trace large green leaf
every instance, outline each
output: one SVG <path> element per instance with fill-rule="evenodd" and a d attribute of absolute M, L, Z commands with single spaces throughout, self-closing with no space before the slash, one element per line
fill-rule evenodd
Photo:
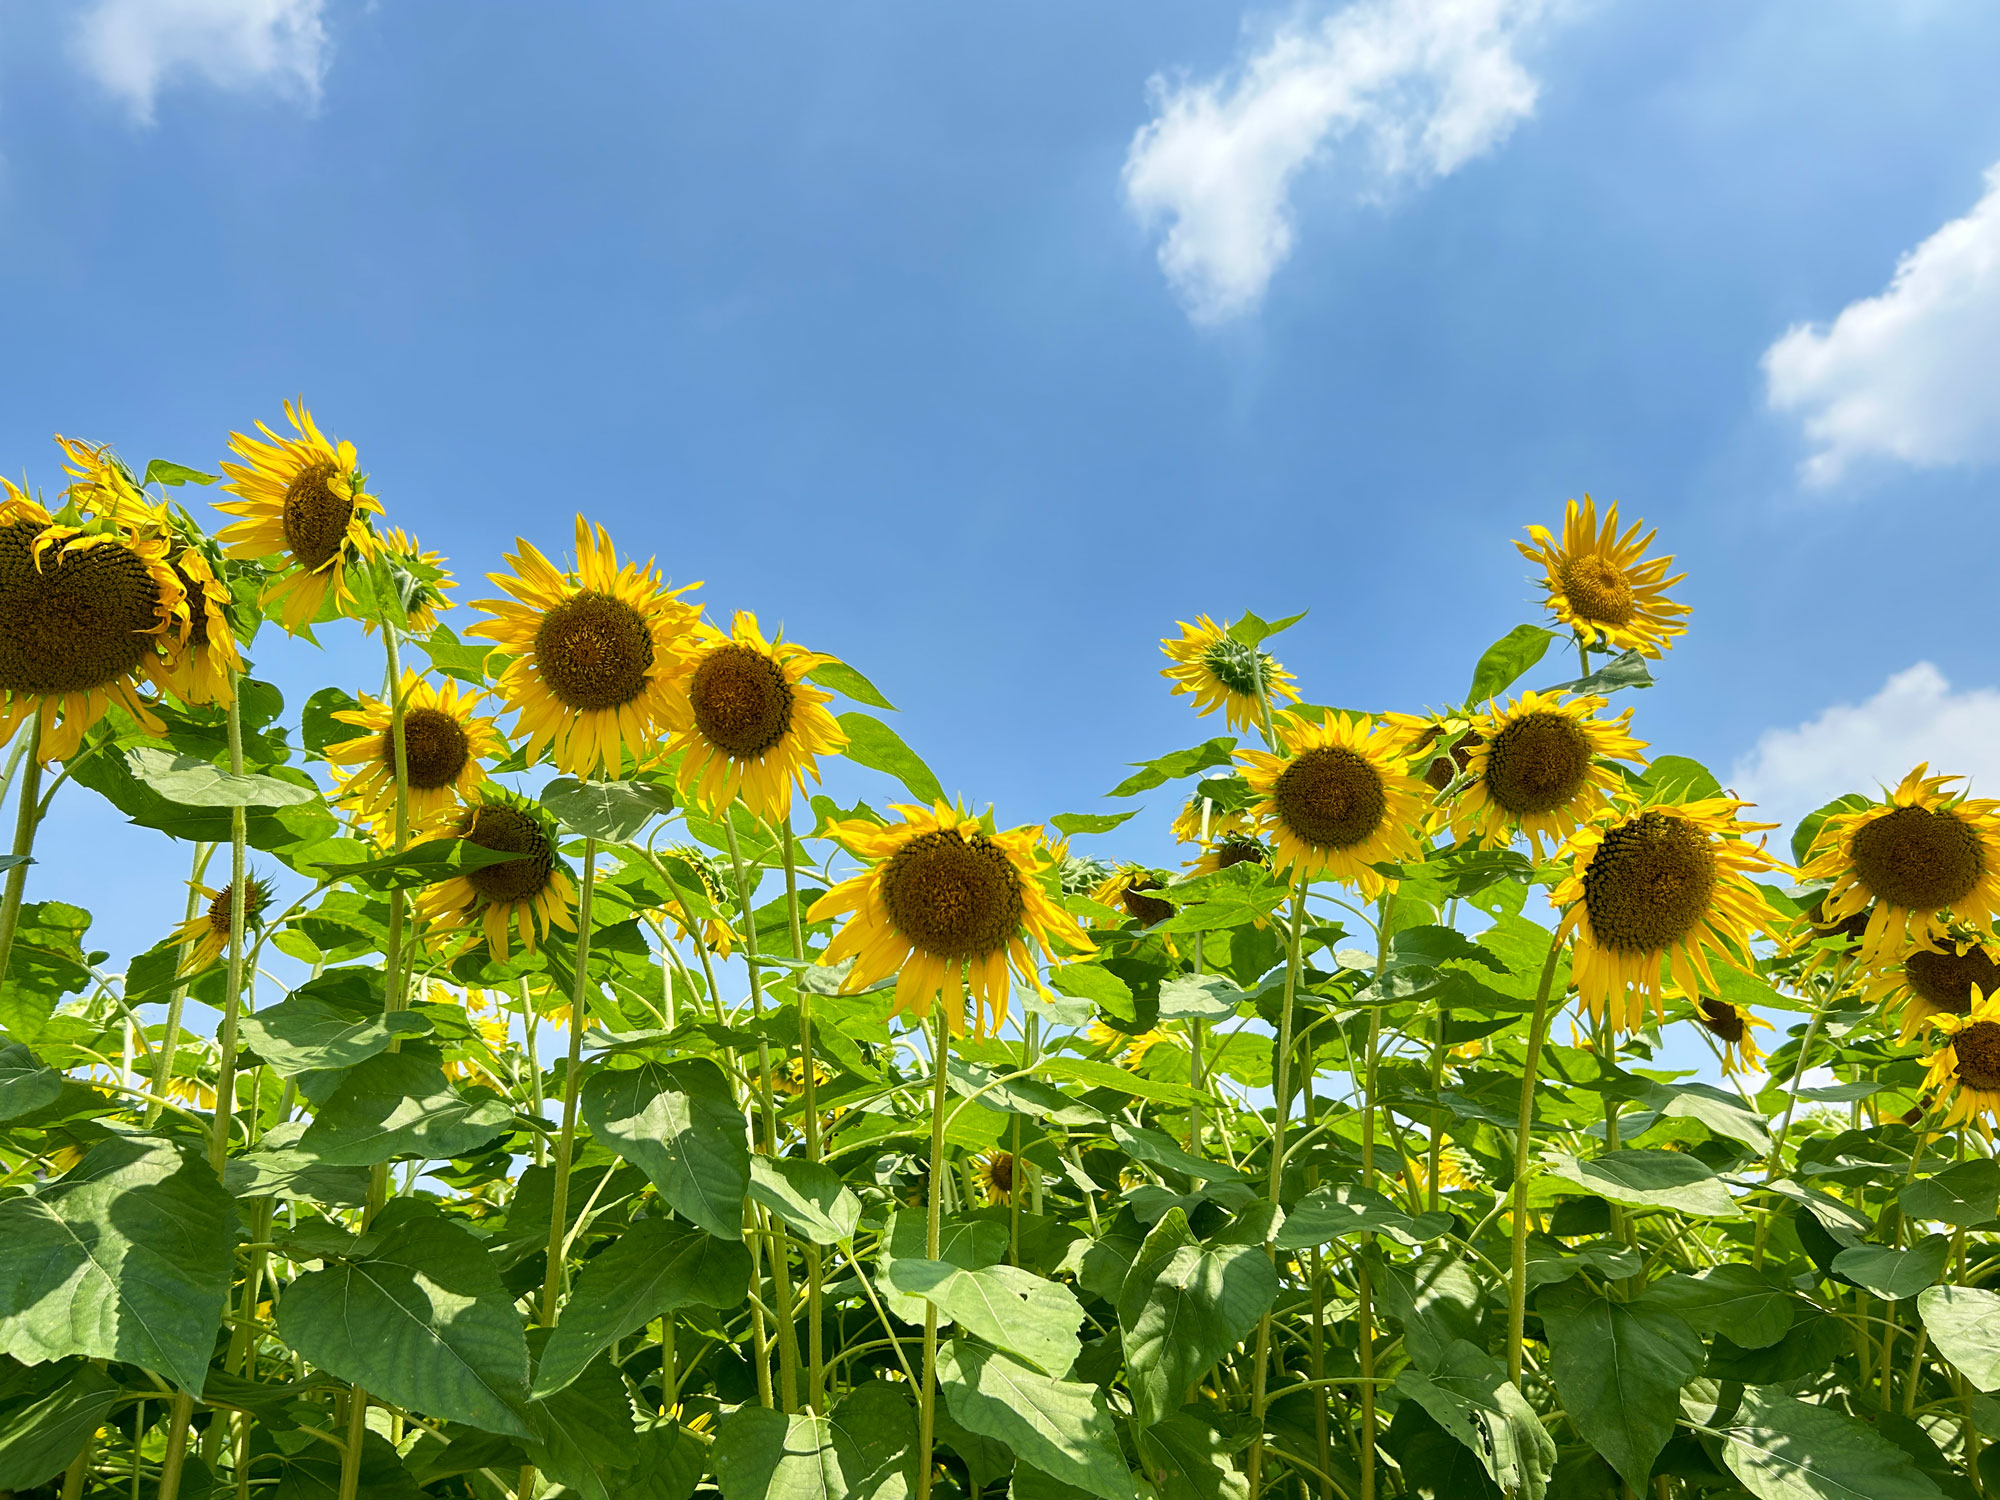
<path fill-rule="evenodd" d="M 1791 1328 L 1798 1303 L 1778 1271 L 1760 1272 L 1745 1264 L 1726 1264 L 1710 1268 L 1699 1277 L 1672 1274 L 1658 1279 L 1644 1293 L 1645 1302 L 1670 1310 L 1703 1334 L 1725 1333 L 1739 1349 L 1761 1349 L 1776 1343 Z"/>
<path fill-rule="evenodd" d="M 1022 1461 L 1053 1477 L 1106 1500 L 1134 1500 L 1136 1486 L 1120 1452 L 1114 1422 L 1101 1393 L 1092 1385 L 1050 1378 L 1003 1353 L 955 1339 L 939 1350 L 938 1378 L 952 1416 L 968 1430 L 1003 1444 Z"/>
<path fill-rule="evenodd" d="M 538 1440 L 526 1446 L 526 1455 L 538 1467 L 583 1500 L 615 1500 L 642 1455 L 630 1402 L 621 1374 L 607 1363 L 596 1363 L 557 1393 L 529 1402 L 525 1415 Z M 537 1350 L 545 1352 L 551 1331 L 537 1328 L 529 1336 L 530 1364 L 538 1377 Z"/>
<path fill-rule="evenodd" d="M 276 808 L 310 803 L 319 796 L 313 788 L 263 775 L 230 773 L 200 757 L 180 755 L 162 748 L 143 746 L 126 751 L 124 760 L 133 777 L 168 801 L 187 808 Z"/>
<path fill-rule="evenodd" d="M 423 1035 L 432 1030 L 430 1020 L 413 1011 L 399 1011 L 358 1020 L 308 996 L 294 996 L 240 1020 L 245 1043 L 281 1076 L 291 1077 L 304 1072 L 347 1068 L 385 1051 L 397 1037 Z"/>
<path fill-rule="evenodd" d="M 1469 704 L 1480 705 L 1498 696 L 1541 660 L 1557 637 L 1555 633 L 1534 625 L 1522 624 L 1487 648 L 1477 663 L 1465 701 Z"/>
<path fill-rule="evenodd" d="M 1773 1387 L 1739 1387 L 1703 1379 L 1690 1382 L 1681 1394 L 1682 1416 L 1690 1425 L 1722 1439 L 1724 1464 L 1757 1500 L 1940 1500 L 1941 1492 L 1906 1453 L 1857 1420 L 1830 1407 L 1802 1402 Z"/>
<path fill-rule="evenodd" d="M 878 1261 L 883 1277 L 888 1279 L 893 1262 L 902 1259 L 932 1259 L 965 1269 L 976 1269 L 998 1264 L 1006 1255 L 1010 1237 L 1005 1225 L 984 1221 L 942 1220 L 937 1256 L 928 1256 L 928 1217 L 921 1211 L 892 1213 L 878 1248 Z M 903 1321 L 922 1324 L 926 1306 L 920 1297 L 898 1293 L 885 1279 L 881 1284 L 881 1294 L 888 1310 Z"/>
<path fill-rule="evenodd" d="M 1240 1169 L 1194 1156 L 1182 1148 L 1170 1137 L 1160 1131 L 1128 1125 L 1119 1119 L 1112 1122 L 1112 1138 L 1134 1158 L 1152 1166 L 1203 1181 L 1245 1181 L 1248 1175 Z"/>
<path fill-rule="evenodd" d="M 415 1049 L 370 1057 L 352 1068 L 326 1101 L 296 1145 L 299 1151 L 329 1165 L 372 1165 L 400 1157 L 442 1159 L 461 1155 L 493 1139 L 513 1123 L 513 1111 L 500 1099 L 470 1100 L 450 1086 L 434 1053 Z"/>
<path fill-rule="evenodd" d="M 2000 1293 L 1963 1286 L 1936 1286 L 1918 1293 L 1917 1311 L 1939 1352 L 1982 1392 L 2000 1391 Z"/>
<path fill-rule="evenodd" d="M 744 1202 L 751 1182 L 746 1121 L 720 1068 L 703 1058 L 668 1064 L 646 1063 L 636 1068 L 600 1071 L 584 1084 L 581 1094 L 581 1116 L 595 1136 L 644 1171 L 674 1210 L 711 1234 L 727 1239 L 741 1239 Z"/>
<path fill-rule="evenodd" d="M 1348 1235 L 1384 1233 L 1410 1245 L 1437 1238 L 1453 1229 L 1453 1215 L 1443 1210 L 1415 1215 L 1408 1214 L 1384 1195 L 1348 1183 L 1316 1190 L 1302 1199 L 1288 1212 L 1274 1242 L 1280 1250 L 1321 1246 Z"/>
<path fill-rule="evenodd" d="M 1460 1339 L 1443 1349 L 1441 1360 L 1426 1371 L 1409 1367 L 1396 1380 L 1396 1392 L 1418 1403 L 1446 1431 L 1472 1452 L 1501 1490 L 1522 1500 L 1542 1500 L 1556 1459 L 1556 1448 L 1530 1405 L 1508 1379 L 1505 1367 L 1483 1350 Z"/>
<path fill-rule="evenodd" d="M 1170 1208 L 1147 1237 L 1119 1292 L 1118 1307 L 1135 1416 L 1140 1426 L 1149 1426 L 1181 1408 L 1191 1386 L 1252 1330 L 1277 1296 L 1279 1282 L 1271 1257 L 1259 1246 L 1235 1245 L 1204 1246 L 1193 1237 L 1183 1210 Z"/>
<path fill-rule="evenodd" d="M 1162 1500 L 1249 1500 L 1248 1478 L 1231 1463 L 1230 1446 L 1210 1424 L 1191 1414 L 1177 1414 L 1136 1433 L 1139 1456 Z"/>
<path fill-rule="evenodd" d="M 655 1218 L 636 1223 L 581 1269 L 536 1372 L 533 1394 L 544 1397 L 572 1382 L 598 1354 L 655 1319 L 689 1303 L 724 1309 L 740 1304 L 748 1288 L 752 1261 L 744 1245 Z"/>
<path fill-rule="evenodd" d="M 860 1201 L 831 1168 L 800 1158 L 772 1158 L 761 1153 L 751 1156 L 749 1195 L 782 1218 L 789 1227 L 817 1244 L 832 1245 L 845 1242 L 853 1236 L 861 1213 Z"/>
<path fill-rule="evenodd" d="M 298 1354 L 339 1380 L 365 1386 L 398 1406 L 531 1441 L 538 1437 L 523 1418 L 529 1364 L 524 1324 L 492 1261 L 477 1238 L 414 1200 L 399 1200 L 382 1216 L 389 1221 L 371 1250 L 294 1279 L 278 1304 L 278 1332 Z"/>
<path fill-rule="evenodd" d="M 1737 1217 L 1741 1212 L 1718 1177 L 1698 1160 L 1687 1153 L 1663 1150 L 1624 1149 L 1582 1160 L 1566 1153 L 1552 1153 L 1547 1160 L 1547 1171 L 1612 1201 L 1639 1207 L 1665 1208 L 1703 1217 Z"/>
<path fill-rule="evenodd" d="M 805 673 L 807 679 L 861 703 L 894 712 L 895 708 L 872 682 L 856 669 L 843 662 L 835 660 L 825 660 Z"/>
<path fill-rule="evenodd" d="M 540 793 L 540 803 L 570 832 L 619 844 L 631 840 L 653 818 L 672 811 L 675 802 L 669 788 L 642 781 L 581 781 L 568 777 L 553 778 Z"/>
<path fill-rule="evenodd" d="M 1124 780 L 1107 795 L 1115 797 L 1133 796 L 1161 785 L 1170 780 L 1178 780 L 1203 770 L 1232 764 L 1232 753 L 1238 743 L 1234 737 L 1217 737 L 1191 748 L 1169 754 L 1148 762 L 1134 763 L 1136 772 Z"/>
<path fill-rule="evenodd" d="M 1916 1221 L 1936 1221 L 1962 1228 L 1985 1223 L 2000 1215 L 2000 1162 L 1990 1158 L 1977 1158 L 1954 1165 L 1933 1176 L 1904 1186 L 1898 1197 L 1903 1214 Z"/>
<path fill-rule="evenodd" d="M 1916 1295 L 1937 1282 L 1950 1258 L 1950 1239 L 1935 1233 L 1906 1249 L 1874 1245 L 1858 1245 L 1843 1250 L 1832 1260 L 1832 1271 L 1883 1299 L 1892 1301 Z"/>
<path fill-rule="evenodd" d="M 194 1395 L 201 1393 L 231 1278 L 236 1230 L 234 1204 L 203 1158 L 184 1156 L 165 1140 L 136 1136 L 107 1139 L 91 1149 L 73 1170 L 35 1193 L 0 1201 L 0 1351 L 30 1364 L 75 1355 L 129 1362 L 160 1372 Z"/>
<path fill-rule="evenodd" d="M 58 1476 L 81 1451 L 122 1395 L 122 1389 L 99 1366 L 84 1360 L 73 1360 L 33 1370 L 37 1388 L 32 1400 L 11 1405 L 0 1418 L 0 1491 L 29 1491 Z"/>
<path fill-rule="evenodd" d="M 836 1449 L 850 1478 L 852 1500 L 903 1500 L 915 1487 L 915 1451 L 918 1434 L 917 1412 L 901 1389 L 886 1382 L 874 1381 L 852 1387 L 831 1412 Z"/>
<path fill-rule="evenodd" d="M 842 755 L 855 764 L 883 772 L 897 779 L 924 805 L 929 806 L 946 800 L 941 783 L 921 758 L 887 725 L 867 714 L 851 712 L 839 716 L 838 721 L 849 738 Z"/>
<path fill-rule="evenodd" d="M 9 1043 L 0 1047 L 0 1121 L 10 1120 L 42 1108 L 55 1101 L 62 1089 L 62 1075 L 40 1063 L 25 1045 Z"/>
<path fill-rule="evenodd" d="M 901 1295 L 921 1298 L 935 1305 L 943 1319 L 1057 1377 L 1067 1374 L 1080 1349 L 1076 1330 L 1084 1316 L 1082 1307 L 1068 1288 L 1015 1266 L 999 1265 L 969 1269 L 941 1261 L 896 1258 L 884 1265 L 882 1283 Z"/>
<path fill-rule="evenodd" d="M 1543 1290 L 1536 1303 L 1552 1345 L 1552 1372 L 1558 1394 L 1575 1427 L 1637 1493 L 1646 1491 L 1654 1462 L 1677 1425 L 1676 1397 L 1681 1386 L 1700 1372 L 1707 1354 L 1699 1336 L 1679 1317 L 1663 1308 L 1614 1302 L 1573 1282 Z"/>
<path fill-rule="evenodd" d="M 828 1417 L 795 1415 L 746 1404 L 723 1421 L 710 1456 L 725 1500 L 847 1500 L 850 1485 L 839 1455 L 835 1427 Z"/>

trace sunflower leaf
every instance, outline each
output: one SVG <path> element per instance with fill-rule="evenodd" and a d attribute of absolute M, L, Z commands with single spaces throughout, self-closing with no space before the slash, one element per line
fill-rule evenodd
<path fill-rule="evenodd" d="M 1066 813 L 1055 815 L 1049 822 L 1062 833 L 1071 836 L 1111 832 L 1144 809 L 1135 809 L 1121 814 L 1098 814 Z"/>
<path fill-rule="evenodd" d="M 896 707 L 861 672 L 842 661 L 827 661 L 813 668 L 805 674 L 808 680 L 858 702 L 895 713 Z"/>
<path fill-rule="evenodd" d="M 126 752 L 124 759 L 134 777 L 169 802 L 188 807 L 287 807 L 313 802 L 319 797 L 317 790 L 265 775 L 236 775 L 195 756 L 180 755 L 159 747 L 139 746 Z"/>
<path fill-rule="evenodd" d="M 1231 764 L 1236 738 L 1225 736 L 1211 739 L 1200 745 L 1135 765 L 1135 774 L 1127 778 L 1106 795 L 1114 797 L 1129 797 L 1210 768 Z"/>
<path fill-rule="evenodd" d="M 1645 688 L 1653 685 L 1653 679 L 1642 654 L 1637 649 L 1624 652 L 1597 670 L 1581 678 L 1553 685 L 1543 691 L 1582 694 L 1606 694 L 1625 688 Z"/>
<path fill-rule="evenodd" d="M 632 839 L 653 817 L 670 812 L 676 804 L 669 788 L 645 781 L 581 781 L 567 776 L 553 779 L 541 791 L 540 802 L 568 831 L 605 842 L 622 843 Z"/>
<path fill-rule="evenodd" d="M 178 487 L 189 483 L 206 486 L 220 483 L 221 476 L 211 474 L 171 461 L 160 459 L 154 459 L 148 462 L 142 483 L 146 485 L 158 484 L 171 487 Z"/>
<path fill-rule="evenodd" d="M 1497 697 L 1540 661 L 1557 637 L 1556 633 L 1537 626 L 1522 624 L 1488 647 L 1477 663 L 1465 701 L 1469 704 L 1482 704 Z"/>
<path fill-rule="evenodd" d="M 853 763 L 887 774 L 897 779 L 921 802 L 928 807 L 947 800 L 941 784 L 925 762 L 887 725 L 869 715 L 852 712 L 839 716 L 839 722 L 850 739 L 844 754 Z"/>

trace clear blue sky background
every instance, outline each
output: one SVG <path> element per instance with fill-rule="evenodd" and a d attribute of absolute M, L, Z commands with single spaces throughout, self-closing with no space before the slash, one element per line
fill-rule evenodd
<path fill-rule="evenodd" d="M 1280 13 L 1176 0 L 1112 6 L 346 4 L 331 0 L 318 102 L 168 72 L 148 125 L 77 60 L 78 4 L 0 10 L 0 469 L 55 489 L 54 430 L 212 469 L 227 436 L 302 391 L 327 429 L 356 443 L 392 518 L 449 555 L 471 599 L 516 533 L 559 549 L 579 508 L 726 614 L 742 606 L 864 669 L 904 710 L 898 726 L 952 787 L 1013 823 L 1090 808 L 1127 763 L 1219 733 L 1165 694 L 1157 639 L 1196 614 L 1312 612 L 1278 647 L 1314 701 L 1408 709 L 1458 698 L 1484 645 L 1538 611 L 1514 538 L 1586 489 L 1646 517 L 1687 569 L 1694 628 L 1638 703 L 1643 737 L 1727 771 L 1770 728 L 1800 724 L 1923 658 L 1968 688 L 1991 684 L 1992 469 L 1865 464 L 1832 487 L 1802 487 L 1798 423 L 1767 409 L 1760 355 L 1787 328 L 1881 291 L 1901 254 L 1974 204 L 2000 147 L 2000 10 L 1939 4 L 1587 5 L 1522 46 L 1540 102 L 1506 139 L 1450 176 L 1359 195 L 1333 148 L 1292 184 L 1295 248 L 1252 313 L 1200 326 L 1178 304 L 1120 187 L 1127 146 L 1152 114 L 1148 78 L 1227 75 Z M 56 822 L 31 893 L 83 901 L 122 958 L 179 917 L 179 855 L 76 794 Z M 267 636 L 259 664 L 283 682 L 379 683 L 374 650 L 333 630 L 324 660 Z M 1167 799 L 1119 847 L 1163 858 Z"/>

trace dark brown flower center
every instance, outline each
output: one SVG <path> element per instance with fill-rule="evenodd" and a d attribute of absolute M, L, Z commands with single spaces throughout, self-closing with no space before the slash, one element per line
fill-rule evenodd
<path fill-rule="evenodd" d="M 1865 934 L 1871 912 L 1866 907 L 1836 923 L 1828 923 L 1825 912 L 1825 897 L 1821 896 L 1808 911 L 1808 919 L 1820 937 L 1839 937 L 1850 944 L 1859 941 Z"/>
<path fill-rule="evenodd" d="M 146 657 L 161 589 L 140 556 L 119 542 L 107 542 L 66 552 L 57 543 L 44 550 L 38 570 L 31 544 L 42 528 L 28 520 L 0 528 L 0 688 L 26 694 L 60 694 L 101 688 L 131 673 Z"/>
<path fill-rule="evenodd" d="M 1483 743 L 1483 737 L 1471 732 L 1462 733 L 1447 755 L 1441 752 L 1428 758 L 1422 778 L 1434 791 L 1443 792 L 1469 764 L 1473 747 Z M 1442 734 L 1440 726 L 1432 725 L 1416 741 L 1411 753 L 1413 764 L 1424 760 L 1424 751 L 1435 744 Z"/>
<path fill-rule="evenodd" d="M 554 851 L 546 831 L 536 819 L 524 811 L 501 803 L 476 807 L 461 837 L 486 849 L 524 856 L 471 871 L 466 877 L 475 892 L 493 904 L 525 902 L 540 894 L 550 882 L 555 866 Z"/>
<path fill-rule="evenodd" d="M 718 646 L 707 653 L 694 673 L 688 690 L 697 728 L 705 739 L 736 759 L 754 759 L 780 743 L 792 725 L 793 691 L 780 664 L 750 646 L 732 643 Z"/>
<path fill-rule="evenodd" d="M 309 571 L 317 571 L 333 560 L 344 548 L 354 509 L 352 500 L 335 491 L 332 481 L 339 468 L 331 459 L 322 459 L 302 467 L 287 486 L 284 497 L 282 523 L 286 545 L 296 562 Z"/>
<path fill-rule="evenodd" d="M 226 940 L 231 931 L 234 885 L 227 886 L 212 900 L 207 917 L 209 927 L 216 936 Z M 269 901 L 270 891 L 261 880 L 251 879 L 244 888 L 244 907 L 246 924 L 254 924 Z"/>
<path fill-rule="evenodd" d="M 1688 819 L 1653 809 L 1608 830 L 1583 876 L 1585 906 L 1596 942 L 1622 952 L 1657 953 L 1692 934 L 1708 912 L 1717 877 L 1716 860 L 1706 835 Z"/>
<path fill-rule="evenodd" d="M 1993 995 L 2000 986 L 2000 965 L 1986 949 L 1976 947 L 1965 953 L 1918 950 L 1910 954 L 1904 964 L 1905 978 L 1911 990 L 1933 1010 L 1959 1015 L 1967 1014 L 1972 1006 L 1972 990 L 1976 987 L 1983 997 Z"/>
<path fill-rule="evenodd" d="M 468 737 L 462 724 L 447 711 L 426 705 L 406 712 L 403 726 L 404 756 L 411 788 L 419 790 L 435 790 L 452 784 L 464 769 L 470 757 Z M 393 731 L 384 731 L 381 746 L 383 762 L 392 777 L 396 771 Z"/>
<path fill-rule="evenodd" d="M 1629 623 L 1636 613 L 1636 603 L 1630 582 L 1623 572 L 1600 556 L 1593 554 L 1565 560 L 1558 569 L 1558 580 L 1573 612 L 1587 621 L 1617 627 Z"/>
<path fill-rule="evenodd" d="M 1984 872 L 1984 853 L 1978 832 L 1949 809 L 1902 806 L 1862 825 L 1851 838 L 1850 855 L 1857 875 L 1872 894 L 1892 906 L 1927 913 L 1951 905 L 1972 892 Z"/>
<path fill-rule="evenodd" d="M 889 859 L 881 878 L 881 890 L 891 927 L 923 953 L 950 960 L 982 958 L 1002 949 L 1018 934 L 1025 906 L 1019 876 L 1003 850 L 981 833 L 968 839 L 955 830 L 941 830 L 916 836 Z"/>
<path fill-rule="evenodd" d="M 184 568 L 182 558 L 176 558 L 169 564 L 184 592 L 189 621 L 186 642 L 189 647 L 199 651 L 207 646 L 210 638 L 210 624 L 205 586 Z"/>
<path fill-rule="evenodd" d="M 1215 866 L 1218 871 L 1245 862 L 1252 862 L 1263 864 L 1266 860 L 1266 852 L 1260 844 L 1248 840 L 1232 839 L 1219 845 L 1215 852 Z"/>
<path fill-rule="evenodd" d="M 986 1176 L 989 1184 L 998 1194 L 1007 1195 L 1012 1193 L 1015 1182 L 1015 1162 L 1012 1154 L 1002 1151 L 995 1151 L 986 1161 Z"/>
<path fill-rule="evenodd" d="M 1535 712 L 1512 720 L 1496 736 L 1489 751 L 1484 776 L 1486 791 L 1501 808 L 1517 817 L 1548 813 L 1566 805 L 1585 787 L 1591 764 L 1591 747 L 1584 730 L 1571 715 L 1554 712 Z"/>
<path fill-rule="evenodd" d="M 1379 829 L 1387 815 L 1386 793 L 1381 773 L 1365 756 L 1345 746 L 1326 746 L 1303 751 L 1286 766 L 1274 783 L 1272 797 L 1278 815 L 1289 831 L 1313 848 L 1339 850 L 1363 843 Z"/>
<path fill-rule="evenodd" d="M 2000 1092 L 2000 1023 L 1982 1020 L 1973 1022 L 1961 1028 L 1952 1038 L 1956 1075 L 1963 1086 L 1982 1091 Z"/>
<path fill-rule="evenodd" d="M 1746 1033 L 1748 1018 L 1729 1003 L 1702 997 L 1698 1002 L 1698 1020 L 1706 1029 L 1729 1045 L 1740 1045 Z"/>
<path fill-rule="evenodd" d="M 1161 882 L 1150 876 L 1142 876 L 1133 880 L 1121 894 L 1121 905 L 1128 915 L 1147 926 L 1163 921 L 1173 915 L 1175 908 L 1167 901 L 1141 893 L 1161 889 Z"/>
<path fill-rule="evenodd" d="M 630 702 L 646 689 L 655 658 L 653 642 L 646 621 L 632 605 L 599 591 L 579 592 L 547 610 L 535 634 L 533 651 L 542 679 L 565 707 L 575 711 L 608 710 Z"/>

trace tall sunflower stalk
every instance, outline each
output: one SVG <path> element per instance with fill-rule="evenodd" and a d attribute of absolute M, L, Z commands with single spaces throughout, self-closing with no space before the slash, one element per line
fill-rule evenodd
<path fill-rule="evenodd" d="M 1522 1384 L 1524 1355 L 1523 1350 L 1527 1288 L 1528 1181 L 1534 1094 L 1541 1053 L 1547 1037 L 1551 989 L 1564 945 L 1576 920 L 1575 908 L 1565 912 L 1553 936 L 1541 972 L 1530 1019 L 1519 1104 L 1512 1189 L 1512 1203 L 1508 1362 L 1509 1378 L 1518 1389 Z"/>
<path fill-rule="evenodd" d="M 823 1269 L 819 1246 L 807 1241 L 802 1247 L 806 1264 L 809 1336 L 807 1399 L 814 1414 L 827 1414 L 822 1316 Z M 821 1161 L 822 1143 L 816 1096 L 817 1084 L 810 995 L 802 984 L 797 986 L 805 1143 L 809 1162 Z M 781 823 L 788 922 L 794 961 L 804 962 L 805 948 L 798 893 L 796 839 L 788 814 Z M 746 924 L 754 928 L 754 913 Z"/>
<path fill-rule="evenodd" d="M 6 974 L 25 893 L 26 880 L 40 818 L 40 791 L 42 772 L 41 744 L 47 708 L 38 708 L 15 753 L 18 757 L 21 743 L 28 747 L 25 762 L 22 766 L 11 855 L 15 862 L 6 871 L 4 893 L 0 898 L 0 977 Z"/>

